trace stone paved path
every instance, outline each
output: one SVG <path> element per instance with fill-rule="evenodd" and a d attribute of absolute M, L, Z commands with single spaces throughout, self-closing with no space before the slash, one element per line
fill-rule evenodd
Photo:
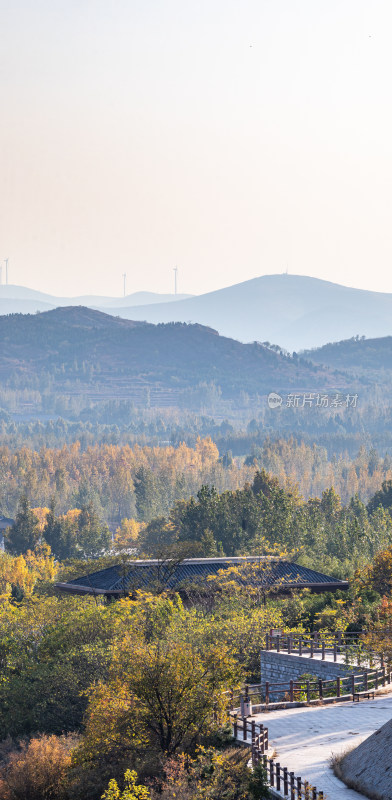
<path fill-rule="evenodd" d="M 348 702 L 310 708 L 295 708 L 254 715 L 256 722 L 261 722 L 268 728 L 270 745 L 278 752 L 277 760 L 283 765 L 323 791 L 328 800 L 363 800 L 363 795 L 348 788 L 334 776 L 329 761 L 332 753 L 338 754 L 351 747 L 355 746 L 392 718 L 392 693 L 376 697 L 374 701 L 363 700 L 359 703 Z"/>

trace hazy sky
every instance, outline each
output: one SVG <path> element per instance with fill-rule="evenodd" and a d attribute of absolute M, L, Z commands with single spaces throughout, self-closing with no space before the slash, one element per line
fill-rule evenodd
<path fill-rule="evenodd" d="M 128 273 L 127 290 L 172 291 L 174 265 L 179 265 L 179 291 L 199 293 L 267 273 L 286 271 L 311 275 L 365 288 L 392 291 L 392 3 L 386 0 L 136 0 L 0 0 L 0 258 L 10 257 L 10 281 L 60 294 L 97 293 L 122 294 L 122 272 Z"/>

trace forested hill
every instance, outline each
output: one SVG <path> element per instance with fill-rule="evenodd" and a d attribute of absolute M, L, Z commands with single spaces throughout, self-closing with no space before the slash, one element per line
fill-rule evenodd
<path fill-rule="evenodd" d="M 23 383 L 40 390 L 45 380 L 49 389 L 69 391 L 82 391 L 85 386 L 97 393 L 127 391 L 131 386 L 159 387 L 175 391 L 193 388 L 203 382 L 215 384 L 225 397 L 234 397 L 242 390 L 251 395 L 272 391 L 297 390 L 312 391 L 346 386 L 344 377 L 304 361 L 295 356 L 291 357 L 257 343 L 245 344 L 220 336 L 215 330 L 196 324 L 173 323 L 156 325 L 117 318 L 85 307 L 64 307 L 32 315 L 17 314 L 0 317 L 0 377 L 3 385 L 15 385 L 22 389 Z"/>
<path fill-rule="evenodd" d="M 378 338 L 368 339 L 361 337 L 354 337 L 350 339 L 328 344 L 316 349 L 305 351 L 303 355 L 315 363 L 325 365 L 330 368 L 343 370 L 358 374 L 368 374 L 374 377 L 377 372 L 381 381 L 387 377 L 389 381 L 392 368 L 392 336 Z"/>

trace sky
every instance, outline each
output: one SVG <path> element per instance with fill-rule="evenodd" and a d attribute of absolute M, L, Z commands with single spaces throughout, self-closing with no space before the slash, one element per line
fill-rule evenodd
<path fill-rule="evenodd" d="M 0 260 L 9 257 L 9 282 L 61 295 L 94 294 L 122 295 L 123 273 L 127 273 L 127 291 L 173 292 L 174 266 L 178 266 L 178 291 L 199 294 L 265 274 L 285 272 L 309 275 L 361 288 L 392 292 L 392 114 L 391 91 L 392 57 L 392 3 L 383 0 L 131 0 L 0 0 Z"/>

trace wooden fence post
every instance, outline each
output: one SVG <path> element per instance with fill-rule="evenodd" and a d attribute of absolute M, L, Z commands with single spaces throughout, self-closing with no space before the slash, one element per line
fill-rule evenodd
<path fill-rule="evenodd" d="M 244 715 L 243 720 L 243 740 L 246 741 L 247 739 L 247 719 Z"/>
<path fill-rule="evenodd" d="M 290 800 L 295 800 L 295 785 L 294 781 L 295 779 L 294 772 L 290 772 Z"/>
<path fill-rule="evenodd" d="M 299 656 L 302 656 L 302 636 L 300 636 L 299 639 Z"/>
<path fill-rule="evenodd" d="M 354 672 L 351 676 L 351 692 L 353 697 L 353 701 L 354 701 L 355 689 L 355 676 Z"/>
<path fill-rule="evenodd" d="M 276 648 L 278 653 L 280 652 L 280 635 L 277 635 L 276 640 L 277 640 L 277 644 Z"/>
<path fill-rule="evenodd" d="M 238 722 L 237 713 L 234 714 L 233 732 L 234 738 L 237 739 L 238 731 Z"/>
<path fill-rule="evenodd" d="M 270 647 L 270 638 L 268 632 L 266 635 L 266 650 L 269 651 Z"/>
<path fill-rule="evenodd" d="M 274 763 L 272 758 L 270 759 L 269 760 L 269 770 L 270 776 L 269 781 L 271 786 L 274 787 L 275 783 L 274 782 Z"/>
<path fill-rule="evenodd" d="M 280 770 L 281 770 L 279 761 L 278 763 L 277 761 L 276 765 L 276 787 L 279 792 L 281 788 L 281 777 Z"/>
<path fill-rule="evenodd" d="M 306 687 L 307 703 L 311 702 L 310 701 L 310 682 L 308 681 L 306 681 Z"/>
<path fill-rule="evenodd" d="M 290 635 L 288 638 L 288 654 L 291 654 L 292 650 L 292 639 Z"/>
<path fill-rule="evenodd" d="M 336 680 L 337 687 L 336 688 L 337 694 L 335 695 L 339 698 L 340 698 L 341 692 L 341 679 L 339 675 Z"/>
<path fill-rule="evenodd" d="M 294 681 L 292 680 L 290 680 L 290 702 L 292 703 L 294 700 Z"/>
<path fill-rule="evenodd" d="M 265 703 L 267 707 L 269 703 L 269 683 L 268 680 L 265 684 Z"/>
<path fill-rule="evenodd" d="M 299 800 L 301 800 L 302 796 L 302 781 L 301 777 L 297 777 L 297 798 L 299 798 Z"/>
<path fill-rule="evenodd" d="M 287 767 L 284 767 L 283 770 L 283 782 L 284 786 L 283 787 L 284 793 L 287 797 L 288 793 L 288 771 Z"/>
<path fill-rule="evenodd" d="M 323 683 L 322 679 L 319 679 L 319 697 L 322 701 L 323 697 Z"/>
<path fill-rule="evenodd" d="M 313 640 L 311 640 L 310 645 L 310 657 L 313 658 L 314 652 L 314 644 Z"/>
<path fill-rule="evenodd" d="M 334 656 L 334 662 L 338 661 L 337 660 L 337 646 L 335 641 L 334 646 L 333 652 Z"/>
<path fill-rule="evenodd" d="M 325 658 L 325 642 L 323 639 L 322 644 L 322 659 L 324 662 Z"/>

